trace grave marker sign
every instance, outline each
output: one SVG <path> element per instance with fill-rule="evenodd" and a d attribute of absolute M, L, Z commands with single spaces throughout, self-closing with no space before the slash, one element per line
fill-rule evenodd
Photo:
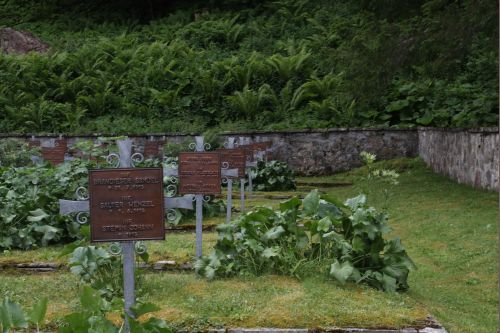
<path fill-rule="evenodd" d="M 165 236 L 163 197 L 163 173 L 161 168 L 124 169 L 110 169 L 90 170 L 89 178 L 91 242 L 109 241 L 163 240 Z"/>
<path fill-rule="evenodd" d="M 218 195 L 221 193 L 221 163 L 220 154 L 217 152 L 183 152 L 179 154 L 179 194 Z"/>
<path fill-rule="evenodd" d="M 66 139 L 56 139 L 54 140 L 50 140 L 47 147 L 42 144 L 41 150 L 43 159 L 54 165 L 60 164 L 64 162 L 65 155 L 67 151 L 67 143 Z"/>
<path fill-rule="evenodd" d="M 222 162 L 228 162 L 228 169 L 238 169 L 238 178 L 243 178 L 245 174 L 246 161 L 246 157 L 245 150 L 241 148 L 230 148 L 226 149 L 220 149 L 216 151 L 220 153 Z"/>

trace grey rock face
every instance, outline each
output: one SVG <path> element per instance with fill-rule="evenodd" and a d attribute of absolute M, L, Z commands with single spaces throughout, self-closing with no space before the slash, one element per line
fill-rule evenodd
<path fill-rule="evenodd" d="M 38 38 L 31 33 L 26 31 L 18 31 L 11 28 L 4 28 L 0 30 L 0 49 L 3 53 L 10 54 L 25 54 L 31 52 L 46 53 L 49 49 L 49 45 L 43 42 Z"/>

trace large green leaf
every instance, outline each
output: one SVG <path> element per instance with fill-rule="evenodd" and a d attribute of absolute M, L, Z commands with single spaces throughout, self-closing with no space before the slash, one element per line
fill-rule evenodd
<path fill-rule="evenodd" d="M 312 216 L 318 213 L 319 204 L 320 200 L 320 197 L 317 189 L 316 189 L 307 194 L 307 195 L 303 200 L 304 215 L 307 216 Z"/>
<path fill-rule="evenodd" d="M 64 321 L 65 321 L 67 325 L 60 328 L 58 333 L 88 333 L 91 327 L 89 322 L 90 314 L 86 313 L 72 313 L 64 317 Z"/>
<path fill-rule="evenodd" d="M 45 297 L 41 299 L 32 307 L 32 308 L 28 315 L 29 321 L 35 324 L 40 325 L 43 321 L 45 317 L 47 308 L 48 299 L 49 298 Z"/>
<path fill-rule="evenodd" d="M 336 280 L 342 284 L 344 284 L 351 275 L 353 272 L 354 268 L 351 264 L 351 263 L 346 261 L 341 264 L 340 264 L 338 260 L 334 260 L 336 261 L 331 265 L 330 271 L 330 275 L 334 277 Z"/>
<path fill-rule="evenodd" d="M 160 310 L 160 307 L 152 303 L 149 302 L 145 303 L 139 302 L 135 304 L 134 305 L 131 309 L 137 319 L 138 318 L 147 313 L 154 312 Z"/>
<path fill-rule="evenodd" d="M 91 313 L 97 313 L 101 311 L 104 307 L 104 301 L 101 297 L 98 291 L 94 289 L 87 285 L 82 288 L 83 289 L 80 294 L 80 301 L 83 309 Z"/>
<path fill-rule="evenodd" d="M 271 248 L 265 248 L 261 255 L 265 258 L 269 258 L 273 257 L 278 256 L 280 251 L 279 247 L 273 247 Z"/>
<path fill-rule="evenodd" d="M 30 211 L 30 216 L 27 217 L 27 220 L 31 222 L 39 222 L 44 219 L 50 216 L 43 210 L 39 208 L 33 211 Z"/>
<path fill-rule="evenodd" d="M 294 197 L 290 199 L 285 201 L 280 202 L 280 210 L 283 212 L 287 210 L 290 210 L 298 207 L 301 205 L 301 201 L 298 197 Z"/>
<path fill-rule="evenodd" d="M 328 217 L 323 217 L 318 223 L 318 225 L 317 230 L 325 233 L 329 231 L 332 226 L 332 222 L 330 218 Z"/>
<path fill-rule="evenodd" d="M 347 199 L 344 203 L 347 207 L 348 207 L 353 211 L 360 207 L 364 206 L 366 203 L 366 196 L 363 194 L 361 194 L 356 197 Z"/>
<path fill-rule="evenodd" d="M 5 298 L 0 305 L 0 320 L 2 327 L 3 333 L 9 332 L 10 328 L 27 328 L 28 324 L 26 320 L 25 315 L 20 305 L 16 303 L 11 301 L 9 298 Z"/>
<path fill-rule="evenodd" d="M 41 240 L 42 246 L 47 246 L 49 242 L 50 241 L 54 239 L 60 231 L 60 230 L 54 227 L 47 225 L 42 225 L 40 226 L 35 226 L 34 230 L 39 233 L 43 234 L 42 241 Z"/>
<path fill-rule="evenodd" d="M 278 238 L 283 234 L 285 233 L 285 229 L 281 226 L 277 226 L 268 230 L 264 235 L 264 239 L 269 240 L 273 240 Z"/>

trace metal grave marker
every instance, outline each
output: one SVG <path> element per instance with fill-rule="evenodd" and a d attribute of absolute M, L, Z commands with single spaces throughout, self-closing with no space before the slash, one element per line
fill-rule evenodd
<path fill-rule="evenodd" d="M 161 168 L 122 169 L 110 169 L 90 170 L 89 179 L 91 242 L 112 241 L 157 240 L 163 240 L 165 236 L 163 184 L 163 173 Z"/>
<path fill-rule="evenodd" d="M 65 159 L 65 155 L 67 151 L 67 143 L 66 139 L 58 138 L 60 139 L 53 139 L 49 140 L 41 145 L 42 158 L 48 162 L 53 165 L 57 165 L 63 163 Z"/>
<path fill-rule="evenodd" d="M 253 149 L 250 144 L 250 138 L 246 137 L 239 137 L 239 146 L 245 149 L 246 155 L 246 173 L 248 177 L 248 186 L 249 198 L 251 198 L 253 189 L 253 181 L 251 175 L 251 168 L 256 167 L 258 163 L 254 161 L 254 153 Z"/>
<path fill-rule="evenodd" d="M 241 212 L 245 211 L 244 210 L 244 198 L 245 176 L 246 156 L 244 148 L 235 148 L 235 137 L 228 137 L 227 141 L 223 144 L 226 149 L 217 150 L 221 153 L 221 160 L 228 163 L 228 168 L 235 168 L 238 172 L 236 177 L 227 177 L 227 203 L 226 222 L 229 222 L 231 219 L 232 207 L 232 187 L 234 178 L 240 178 L 240 190 L 241 194 L 240 199 Z"/>
<path fill-rule="evenodd" d="M 123 257 L 124 291 L 124 307 L 125 311 L 129 316 L 134 317 L 130 309 L 135 302 L 135 278 L 134 280 L 135 250 L 139 253 L 145 251 L 145 247 L 139 243 L 128 241 L 121 241 L 121 249 L 113 244 L 110 247 L 110 253 L 117 255 L 122 253 Z M 81 187 L 76 190 L 78 201 L 65 200 L 59 199 L 60 215 L 68 215 L 76 213 L 76 221 L 84 225 L 88 220 L 88 214 L 90 210 L 90 203 L 87 189 Z M 136 153 L 132 155 L 132 142 L 129 138 L 124 140 L 117 140 L 117 145 L 119 150 L 119 154 L 110 154 L 107 159 L 108 163 L 112 164 L 116 167 L 124 168 L 127 170 L 134 170 L 129 168 L 134 166 L 134 163 L 139 162 L 143 160 L 143 155 Z M 192 209 L 192 196 L 186 196 L 182 198 L 164 198 L 164 208 L 167 213 L 167 217 L 173 215 L 169 212 L 175 208 L 181 208 Z M 130 328 L 127 320 L 125 317 L 124 333 L 130 333 Z M 113 186 L 124 185 L 129 184 L 113 184 Z M 130 198 L 125 198 L 124 202 Z M 153 181 L 151 177 L 149 182 Z M 139 182 L 148 182 L 144 180 Z"/>
<path fill-rule="evenodd" d="M 179 168 L 178 172 L 179 180 L 179 193 L 186 193 L 195 194 L 196 208 L 196 258 L 202 257 L 202 234 L 203 212 L 203 201 L 211 200 L 209 195 L 217 195 L 221 193 L 221 177 L 233 177 L 238 174 L 236 169 L 227 169 L 227 163 L 221 163 L 219 152 L 205 152 L 206 149 L 210 149 L 210 144 L 204 142 L 204 136 L 195 136 L 195 142 L 188 146 L 196 152 L 192 153 L 179 153 Z M 166 174 L 173 175 L 176 171 L 172 170 Z"/>
<path fill-rule="evenodd" d="M 217 152 L 183 152 L 179 154 L 179 180 L 180 184 L 179 189 L 179 194 L 192 194 L 213 195 L 217 195 L 221 193 L 221 165 L 220 154 Z"/>

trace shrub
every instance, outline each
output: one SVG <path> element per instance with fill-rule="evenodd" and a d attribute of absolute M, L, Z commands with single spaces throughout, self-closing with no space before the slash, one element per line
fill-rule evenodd
<path fill-rule="evenodd" d="M 32 164 L 32 156 L 36 156 L 40 154 L 39 148 L 30 148 L 26 142 L 22 140 L 8 138 L 6 139 L 0 140 L 0 168 L 12 166 L 16 167 L 25 166 Z"/>
<path fill-rule="evenodd" d="M 259 161 L 256 168 L 252 169 L 250 172 L 252 179 L 254 188 L 259 191 L 278 191 L 295 190 L 296 188 L 294 176 L 293 172 L 286 163 L 277 161 L 263 162 L 265 161 Z"/>
<path fill-rule="evenodd" d="M 277 211 L 261 207 L 245 214 L 227 224 L 223 224 L 217 227 L 219 237 L 214 250 L 210 255 L 203 257 L 196 262 L 196 273 L 209 279 L 244 274 L 282 274 L 300 277 L 309 274 L 327 274 L 342 284 L 348 281 L 367 284 L 381 290 L 392 291 L 408 289 L 407 277 L 414 264 L 407 254 L 399 239 L 386 240 L 384 236 L 390 229 L 387 225 L 387 216 L 366 205 L 366 197 L 362 195 L 346 200 L 344 204 L 339 204 L 335 199 L 325 195 L 320 196 L 316 189 L 308 194 L 302 202 L 296 197 L 281 203 Z"/>
<path fill-rule="evenodd" d="M 78 187 L 86 185 L 89 163 L 76 160 L 69 163 L 65 163 L 55 167 L 44 165 L 17 168 L 13 167 L 6 169 L 0 177 L 0 249 L 6 249 L 15 248 L 28 249 L 40 246 L 45 246 L 51 243 L 58 243 L 70 241 L 79 237 L 80 225 L 69 217 L 59 216 L 59 198 L 71 198 L 75 196 L 75 192 Z"/>

